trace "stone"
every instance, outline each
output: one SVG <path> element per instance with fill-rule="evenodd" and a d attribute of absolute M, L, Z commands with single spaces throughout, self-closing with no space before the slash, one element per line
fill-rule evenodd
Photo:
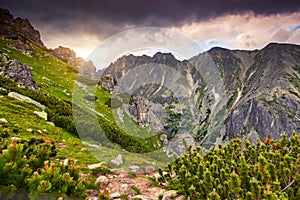
<path fill-rule="evenodd" d="M 54 122 L 49 122 L 47 121 L 46 123 L 51 126 L 55 127 L 55 126 Z"/>
<path fill-rule="evenodd" d="M 11 140 L 21 140 L 21 138 L 14 136 L 15 137 L 11 137 Z"/>
<path fill-rule="evenodd" d="M 97 149 L 100 149 L 100 146 L 95 144 L 91 144 L 87 142 L 82 141 L 84 142 L 81 143 L 89 147 Z"/>
<path fill-rule="evenodd" d="M 174 190 L 169 190 L 171 191 L 167 191 L 163 193 L 163 195 L 162 200 L 169 200 L 173 199 L 175 199 L 173 198 L 177 196 L 177 192 Z"/>
<path fill-rule="evenodd" d="M 112 199 L 118 198 L 122 195 L 118 192 L 114 192 L 116 193 L 113 193 L 109 195 L 111 200 Z"/>
<path fill-rule="evenodd" d="M 45 106 L 34 100 L 28 97 L 15 92 L 11 92 L 7 94 L 9 95 L 8 96 L 15 99 L 28 103 L 29 103 L 34 105 L 42 110 L 46 109 L 45 108 Z"/>
<path fill-rule="evenodd" d="M 40 111 L 34 111 L 34 114 L 38 115 L 38 116 L 46 121 L 47 121 L 47 113 L 43 111 L 39 112 Z"/>
<path fill-rule="evenodd" d="M 146 166 L 145 169 L 145 173 L 148 173 L 149 174 L 154 172 L 158 170 L 154 167 L 152 166 Z"/>
<path fill-rule="evenodd" d="M 110 182 L 109 181 L 107 177 L 102 175 L 100 176 L 96 179 L 96 180 L 94 184 L 97 185 L 97 183 L 102 183 L 100 184 L 106 183 Z"/>
<path fill-rule="evenodd" d="M 5 124 L 3 123 L 8 123 L 8 121 L 4 118 L 0 118 L 0 123 Z"/>
<path fill-rule="evenodd" d="M 87 167 L 90 169 L 93 169 L 105 166 L 105 163 L 104 162 L 100 162 L 100 163 L 93 164 L 89 164 Z"/>
<path fill-rule="evenodd" d="M 145 195 L 136 195 L 131 198 L 133 199 L 146 200 L 154 200 L 150 197 Z"/>
<path fill-rule="evenodd" d="M 132 165 L 128 167 L 128 170 L 131 172 L 136 173 L 140 171 L 140 167 L 136 165 Z"/>
<path fill-rule="evenodd" d="M 123 159 L 121 154 L 117 154 L 119 155 L 114 159 L 110 161 L 117 166 L 121 166 L 119 165 L 123 164 Z"/>
<path fill-rule="evenodd" d="M 0 70 L 3 74 L 5 77 L 10 78 L 10 79 L 23 85 L 28 88 L 38 92 L 40 91 L 37 84 L 34 79 L 33 75 L 32 74 L 32 69 L 28 66 L 25 64 L 21 64 L 20 61 L 16 60 L 9 60 L 9 61 L 5 63 L 5 64 Z"/>

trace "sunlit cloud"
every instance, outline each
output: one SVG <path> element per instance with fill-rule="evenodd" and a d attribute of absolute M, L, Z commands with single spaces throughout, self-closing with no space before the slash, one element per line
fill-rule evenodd
<path fill-rule="evenodd" d="M 208 20 L 209 21 L 198 22 L 186 24 L 180 27 L 171 27 L 175 30 L 187 35 L 197 41 L 198 41 L 199 45 L 207 50 L 214 46 L 219 46 L 234 49 L 247 49 L 249 50 L 262 48 L 270 42 L 282 42 L 280 43 L 288 42 L 300 44 L 299 29 L 300 13 L 281 14 L 266 16 L 262 16 L 251 13 L 244 13 L 246 14 L 227 15 Z"/>

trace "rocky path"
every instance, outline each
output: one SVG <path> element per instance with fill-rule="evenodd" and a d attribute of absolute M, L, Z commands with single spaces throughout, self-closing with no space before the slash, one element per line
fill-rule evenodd
<path fill-rule="evenodd" d="M 103 176 L 99 176 L 96 181 L 101 183 L 108 182 L 107 188 L 107 192 L 110 199 L 120 200 L 127 196 L 129 200 L 133 199 L 150 200 L 156 200 L 161 199 L 166 200 L 171 199 L 171 196 L 176 196 L 176 193 L 170 191 L 166 191 L 164 188 L 156 186 L 150 179 L 158 176 L 158 173 L 156 172 L 149 174 L 143 174 L 141 173 L 137 174 L 131 173 L 125 170 L 121 169 L 116 169 L 112 171 L 116 174 L 110 174 Z M 89 200 L 94 200 L 99 199 L 97 192 L 90 191 Z M 174 198 L 178 200 L 183 199 L 181 196 Z M 104 188 L 100 186 L 101 188 L 101 192 L 104 193 Z"/>

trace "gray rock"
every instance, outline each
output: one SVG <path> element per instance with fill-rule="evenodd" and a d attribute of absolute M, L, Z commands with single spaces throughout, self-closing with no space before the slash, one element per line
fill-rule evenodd
<path fill-rule="evenodd" d="M 113 193 L 109 195 L 111 200 L 112 199 L 118 198 L 122 195 L 118 192 L 114 192 L 116 193 Z"/>
<path fill-rule="evenodd" d="M 149 110 L 150 110 L 151 105 L 149 101 L 146 98 L 142 97 L 138 97 L 138 99 L 130 104 L 129 107 L 129 111 L 132 116 L 134 116 L 140 124 L 140 125 L 144 126 L 148 124 L 150 120 Z"/>
<path fill-rule="evenodd" d="M 4 118 L 0 118 L 0 123 L 5 124 L 3 123 L 8 123 L 8 121 Z"/>
<path fill-rule="evenodd" d="M 157 171 L 157 168 L 156 168 L 152 166 L 146 166 L 145 169 L 145 173 L 148 173 L 149 174 L 154 172 Z"/>
<path fill-rule="evenodd" d="M 115 84 L 114 82 L 114 78 L 111 76 L 105 76 L 101 77 L 101 79 L 102 85 L 104 89 L 110 92 L 114 91 Z"/>
<path fill-rule="evenodd" d="M 46 121 L 47 121 L 47 113 L 44 111 L 38 112 L 40 111 L 34 111 L 34 114 L 38 115 L 38 116 Z"/>
<path fill-rule="evenodd" d="M 131 172 L 136 173 L 140 171 L 141 171 L 140 167 L 136 165 L 132 165 L 128 167 L 128 170 Z"/>
<path fill-rule="evenodd" d="M 134 196 L 130 199 L 134 199 L 147 200 L 154 200 L 150 197 L 145 195 L 136 195 Z"/>
<path fill-rule="evenodd" d="M 107 183 L 109 182 L 109 180 L 106 176 L 100 175 L 102 176 L 99 176 L 96 180 L 94 184 L 96 185 L 98 183 L 102 183 L 100 184 Z"/>
<path fill-rule="evenodd" d="M 7 94 L 9 95 L 8 96 L 15 99 L 28 103 L 32 104 L 39 108 L 43 110 L 45 109 L 45 106 L 34 100 L 28 97 L 15 92 L 11 92 Z"/>
<path fill-rule="evenodd" d="M 55 126 L 54 122 L 45 122 L 49 125 L 55 127 Z"/>
<path fill-rule="evenodd" d="M 175 199 L 173 198 L 177 196 L 177 192 L 174 190 L 169 190 L 171 191 L 167 191 L 163 193 L 163 196 L 162 200 L 169 200 L 173 199 Z"/>
<path fill-rule="evenodd" d="M 87 142 L 82 141 L 84 142 L 81 143 L 89 147 L 97 149 L 100 149 L 100 146 L 96 144 L 91 144 Z"/>
<path fill-rule="evenodd" d="M 121 166 L 119 165 L 123 164 L 123 159 L 121 154 L 117 154 L 119 155 L 114 159 L 110 161 L 117 166 Z"/>
<path fill-rule="evenodd" d="M 28 66 L 24 64 L 22 64 L 17 60 L 9 60 L 0 70 L 3 74 L 5 76 L 11 79 L 16 82 L 20 83 L 22 85 L 26 86 L 26 87 L 35 91 L 40 91 L 37 84 L 34 79 L 33 75 L 32 74 L 32 69 Z"/>

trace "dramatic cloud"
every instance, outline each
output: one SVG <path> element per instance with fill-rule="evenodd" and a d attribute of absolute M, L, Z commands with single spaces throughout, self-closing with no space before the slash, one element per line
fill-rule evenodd
<path fill-rule="evenodd" d="M 217 45 L 235 48 L 260 48 L 262 44 L 269 40 L 292 42 L 299 42 L 299 31 L 297 21 L 299 22 L 299 16 L 300 0 L 294 0 L 285 1 L 281 0 L 254 0 L 250 1 L 234 0 L 192 0 L 188 1 L 176 0 L 154 0 L 150 1 L 134 0 L 87 0 L 83 1 L 69 0 L 24 0 L 22 1 L 12 0 L 0 2 L 0 7 L 9 9 L 14 16 L 20 16 L 24 18 L 28 18 L 32 23 L 41 33 L 42 39 L 47 46 L 52 48 L 61 45 L 68 46 L 72 48 L 80 55 L 85 57 L 102 41 L 107 38 L 122 31 L 142 27 L 170 27 L 188 35 L 199 42 L 204 47 L 209 47 Z"/>
<path fill-rule="evenodd" d="M 214 46 L 221 46 L 229 48 L 252 49 L 261 48 L 271 42 L 283 42 L 300 43 L 299 30 L 294 28 L 300 25 L 300 12 L 296 13 L 282 14 L 277 14 L 265 16 L 256 15 L 253 13 L 248 13 L 241 15 L 227 15 L 219 17 L 206 21 L 187 24 L 180 27 L 173 27 L 173 29 L 187 35 L 197 41 L 204 49 L 208 49 Z"/>

